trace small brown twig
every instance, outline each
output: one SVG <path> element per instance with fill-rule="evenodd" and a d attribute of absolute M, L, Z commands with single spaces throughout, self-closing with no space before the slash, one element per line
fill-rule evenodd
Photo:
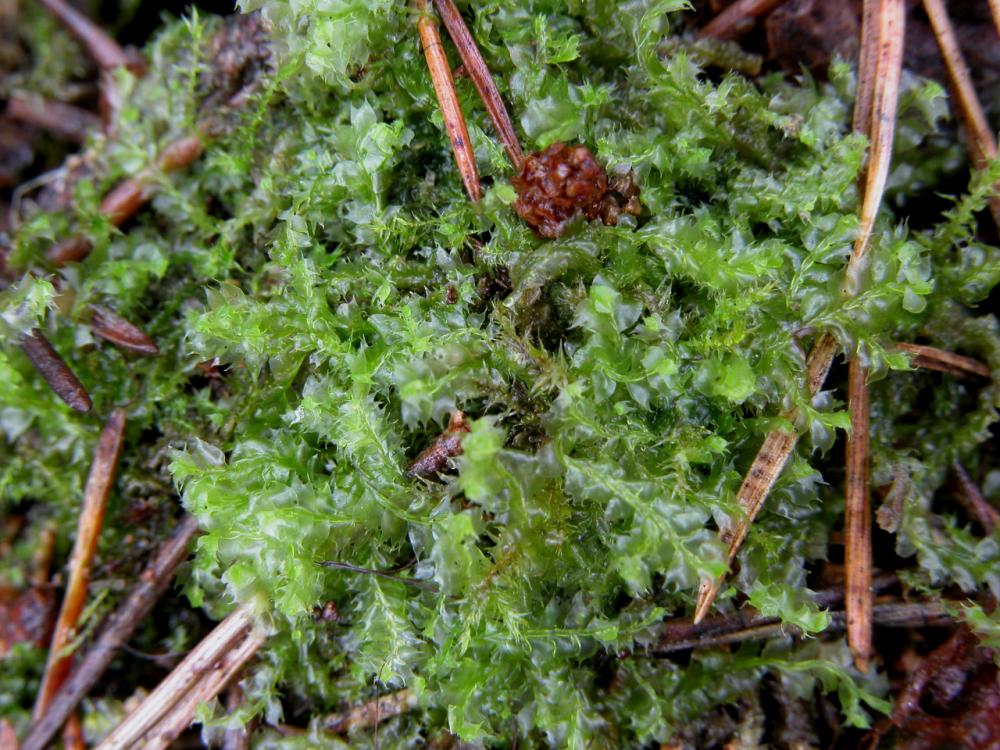
<path fill-rule="evenodd" d="M 7 117 L 42 129 L 66 140 L 79 144 L 83 143 L 89 133 L 100 129 L 101 121 L 98 116 L 87 110 L 57 101 L 48 100 L 36 95 L 28 96 L 14 93 L 8 99 L 5 113 Z"/>
<path fill-rule="evenodd" d="M 70 562 L 70 575 L 49 651 L 46 667 L 35 703 L 33 717 L 36 722 L 46 711 L 54 694 L 63 683 L 70 670 L 72 657 L 62 652 L 72 643 L 85 601 L 90 572 L 104 518 L 107 501 L 111 491 L 123 443 L 126 418 L 124 410 L 116 409 L 109 416 L 99 438 L 85 488 L 83 504 L 80 513 L 76 539 Z"/>
<path fill-rule="evenodd" d="M 935 35 L 956 99 L 957 104 L 968 133 L 968 147 L 972 161 L 977 169 L 983 169 L 990 162 L 997 158 L 997 143 L 976 94 L 968 67 L 961 52 L 954 29 L 943 0 L 924 0 L 923 4 Z M 1000 196 L 994 195 L 989 204 L 994 223 L 1000 228 Z M 990 8 L 996 5 L 993 1 Z"/>
<path fill-rule="evenodd" d="M 127 66 L 135 62 L 120 45 L 97 25 L 64 0 L 38 0 L 42 5 L 80 42 L 101 70 L 109 70 L 121 66 Z"/>
<path fill-rule="evenodd" d="M 503 100 L 478 47 L 453 0 L 434 0 L 434 4 L 459 54 L 464 66 L 484 105 L 509 158 L 517 171 L 521 171 L 524 161 L 524 154 Z"/>
<path fill-rule="evenodd" d="M 106 194 L 99 207 L 98 212 L 107 218 L 112 225 L 119 227 L 135 216 L 152 197 L 155 191 L 156 169 L 144 169 L 138 174 L 121 181 Z M 166 146 L 156 160 L 158 170 L 167 173 L 188 167 L 201 156 L 204 149 L 204 137 L 197 134 L 183 137 Z M 83 236 L 74 236 L 53 245 L 46 251 L 46 259 L 56 267 L 60 267 L 70 262 L 78 262 L 87 256 L 92 248 L 91 243 Z"/>
<path fill-rule="evenodd" d="M 749 31 L 756 19 L 771 12 L 786 1 L 784 0 L 738 0 L 712 19 L 698 34 L 698 38 L 714 38 L 722 40 L 731 40 Z"/>
<path fill-rule="evenodd" d="M 474 155 L 465 120 L 461 110 L 451 70 L 435 20 L 430 16 L 427 0 L 416 0 L 416 6 L 420 14 L 417 23 L 421 44 L 459 172 L 471 201 L 476 204 L 481 198 L 480 182 Z"/>
<path fill-rule="evenodd" d="M 856 294 L 861 267 L 869 247 L 876 214 L 883 194 L 891 157 L 899 83 L 901 75 L 905 0 L 884 0 L 879 5 L 877 29 L 878 41 L 872 47 L 878 52 L 867 64 L 875 66 L 875 75 L 858 77 L 860 81 L 870 81 L 873 88 L 869 129 L 871 146 L 862 202 L 860 227 L 845 275 L 847 295 Z M 737 494 L 736 502 L 745 515 L 720 529 L 720 536 L 727 545 L 727 564 L 731 566 L 751 524 L 794 449 L 799 435 L 779 429 L 769 433 L 751 465 Z M 825 333 L 815 344 L 807 360 L 807 379 L 811 396 L 815 395 L 824 381 L 837 351 L 837 345 L 831 334 Z M 700 582 L 694 618 L 697 623 L 704 618 L 721 588 L 722 578 Z M 783 416 L 793 423 L 799 414 L 794 410 Z M 867 5 L 878 0 L 866 0 Z"/>
<path fill-rule="evenodd" d="M 91 398 L 82 384 L 44 335 L 37 328 L 21 337 L 20 344 L 22 349 L 35 368 L 56 394 L 74 410 L 85 413 L 92 408 Z"/>
<path fill-rule="evenodd" d="M 159 349 L 153 340 L 140 329 L 127 320 L 108 308 L 94 303 L 91 307 L 92 316 L 90 322 L 91 328 L 95 334 L 120 347 L 145 355 L 159 355 Z"/>
<path fill-rule="evenodd" d="M 1000 511 L 985 498 L 980 490 L 972 480 L 963 466 L 957 460 L 953 462 L 953 470 L 958 480 L 959 490 L 958 498 L 967 511 L 978 521 L 987 534 L 992 534 L 994 529 L 1000 525 Z"/>
<path fill-rule="evenodd" d="M 23 743 L 23 750 L 43 750 L 89 690 L 97 683 L 120 648 L 128 642 L 137 627 L 166 589 L 176 569 L 187 556 L 189 544 L 198 531 L 198 523 L 192 515 L 185 515 L 179 523 L 172 537 L 166 541 L 140 575 L 137 584 L 109 621 L 93 645 L 78 663 L 77 667 L 52 699 L 48 709 L 42 717 L 32 725 Z"/>
<path fill-rule="evenodd" d="M 370 728 L 387 719 L 400 715 L 413 709 L 417 706 L 417 697 L 409 688 L 382 696 L 357 706 L 352 707 L 345 712 L 331 715 L 323 718 L 320 723 L 324 730 L 339 734 L 348 734 L 363 728 Z"/>
<path fill-rule="evenodd" d="M 851 427 L 846 443 L 845 516 L 845 610 L 847 621 L 847 640 L 857 668 L 863 672 L 867 672 L 871 655 L 873 597 L 871 587 L 872 573 L 871 518 L 869 482 L 869 450 L 870 446 L 869 393 L 867 383 L 867 368 L 860 362 L 860 353 L 856 353 L 849 365 L 848 404 Z"/>
<path fill-rule="evenodd" d="M 784 624 L 777 618 L 764 618 L 752 613 L 748 614 L 739 612 L 729 615 L 711 618 L 697 625 L 688 620 L 665 623 L 662 635 L 650 652 L 652 656 L 658 657 L 689 649 L 705 648 L 790 635 L 798 636 L 802 634 L 795 626 Z M 891 628 L 927 627 L 951 624 L 955 621 L 943 604 L 935 602 L 927 603 L 889 602 L 874 605 L 872 619 L 875 626 Z M 842 609 L 830 612 L 830 622 L 824 633 L 842 632 L 849 626 L 846 614 Z"/>
<path fill-rule="evenodd" d="M 161 720 L 170 715 L 176 704 L 184 700 L 207 676 L 212 675 L 213 684 L 218 681 L 218 666 L 220 662 L 231 664 L 225 660 L 227 654 L 257 640 L 259 636 L 250 634 L 253 624 L 252 610 L 250 604 L 243 604 L 228 616 L 190 652 L 186 658 L 106 737 L 96 750 L 126 750 L 137 746 L 138 742 L 159 724 Z"/>
<path fill-rule="evenodd" d="M 938 371 L 961 377 L 969 377 L 976 376 L 989 379 L 993 376 L 989 366 L 978 360 L 953 353 L 949 351 L 933 347 L 907 343 L 897 343 L 896 348 L 906 352 L 911 355 L 911 364 L 917 367 Z"/>

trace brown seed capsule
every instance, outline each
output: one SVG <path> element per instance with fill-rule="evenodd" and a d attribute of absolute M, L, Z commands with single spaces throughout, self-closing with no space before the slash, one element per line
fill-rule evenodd
<path fill-rule="evenodd" d="M 120 347 L 139 353 L 149 355 L 159 355 L 159 349 L 153 340 L 137 327 L 108 308 L 100 305 L 92 305 L 91 327 L 95 334 Z"/>
<path fill-rule="evenodd" d="M 451 416 L 449 424 L 443 433 L 436 438 L 427 448 L 422 451 L 406 470 L 406 476 L 411 477 L 431 478 L 445 470 L 448 465 L 448 459 L 462 455 L 461 439 L 463 435 L 470 431 L 463 412 L 456 410 Z"/>
<path fill-rule="evenodd" d="M 80 412 L 88 412 L 92 406 L 91 398 L 82 384 L 51 344 L 37 328 L 21 337 L 21 347 L 34 366 L 58 396 L 74 409 Z"/>

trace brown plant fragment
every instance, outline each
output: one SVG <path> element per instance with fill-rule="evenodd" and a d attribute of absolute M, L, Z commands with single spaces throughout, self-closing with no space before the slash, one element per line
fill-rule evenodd
<path fill-rule="evenodd" d="M 79 516 L 77 534 L 70 562 L 70 576 L 51 643 L 46 667 L 36 700 L 33 716 L 36 720 L 45 713 L 54 695 L 69 674 L 73 657 L 62 652 L 72 643 L 85 602 L 90 573 L 104 519 L 107 503 L 113 484 L 123 444 L 126 416 L 123 410 L 115 409 L 109 416 L 99 437 L 85 487 L 83 504 Z"/>
<path fill-rule="evenodd" d="M 414 459 L 405 472 L 407 477 L 432 478 L 445 470 L 448 465 L 448 460 L 462 454 L 461 440 L 463 435 L 470 431 L 463 411 L 456 410 L 452 414 L 448 425 L 444 432 L 440 435 Z"/>
<path fill-rule="evenodd" d="M 90 323 L 92 329 L 95 334 L 118 346 L 141 354 L 152 355 L 159 355 L 159 349 L 153 340 L 136 326 L 107 307 L 95 304 L 91 306 L 92 315 Z"/>
<path fill-rule="evenodd" d="M 21 338 L 21 346 L 26 355 L 55 393 L 73 409 L 80 412 L 88 412 L 92 406 L 91 398 L 82 384 L 51 344 L 38 329 L 35 329 Z"/>
<path fill-rule="evenodd" d="M 995 528 L 1000 525 L 1000 511 L 985 498 L 979 488 L 973 481 L 963 466 L 956 459 L 952 467 L 958 482 L 958 490 L 957 497 L 970 515 L 978 521 L 988 535 L 992 534 Z"/>
<path fill-rule="evenodd" d="M 0 658 L 6 655 L 15 644 L 22 643 L 30 643 L 38 647 L 46 645 L 53 627 L 55 611 L 55 599 L 50 588 L 39 586 L 34 586 L 23 592 L 9 587 L 0 587 Z"/>
<path fill-rule="evenodd" d="M 898 736 L 893 746 L 899 750 L 938 750 L 942 748 L 962 748 L 966 750 L 994 750 L 1000 746 L 1000 673 L 994 660 L 994 651 L 981 645 L 968 626 L 960 626 L 950 639 L 928 656 L 910 675 L 896 702 L 889 721 L 896 727 Z M 887 721 L 874 731 L 876 740 L 889 731 Z"/>
<path fill-rule="evenodd" d="M 895 348 L 907 352 L 911 357 L 911 362 L 914 366 L 947 373 L 960 377 L 978 376 L 983 378 L 990 379 L 992 374 L 990 368 L 984 363 L 977 360 L 934 347 L 907 343 L 898 343 Z"/>
<path fill-rule="evenodd" d="M 98 130 L 101 125 L 100 118 L 88 110 L 53 100 L 48 100 L 36 95 L 27 95 L 15 94 L 8 97 L 5 115 L 14 120 L 40 128 L 59 137 L 79 144 L 84 142 L 89 132 Z"/>
<path fill-rule="evenodd" d="M 847 639 L 856 667 L 863 672 L 867 672 L 872 652 L 872 556 L 869 478 L 870 408 L 867 380 L 867 369 L 861 362 L 858 354 L 849 363 L 848 399 L 851 430 L 846 440 L 845 503 L 845 609 L 847 620 Z"/>
<path fill-rule="evenodd" d="M 749 31 L 753 26 L 756 19 L 769 13 L 782 4 L 786 0 L 738 0 L 724 10 L 703 28 L 697 35 L 701 38 L 713 38 L 725 40 L 732 40 Z"/>
<path fill-rule="evenodd" d="M 343 713 L 331 715 L 322 719 L 321 724 L 324 729 L 331 732 L 348 734 L 363 728 L 370 728 L 377 725 L 383 721 L 414 709 L 417 705 L 417 698 L 409 688 L 381 696 L 376 699 L 351 708 Z"/>
<path fill-rule="evenodd" d="M 511 180 L 518 194 L 514 207 L 518 215 L 542 237 L 552 239 L 560 236 L 567 224 L 578 214 L 583 214 L 588 220 L 601 219 L 608 225 L 615 225 L 622 213 L 638 214 L 642 211 L 638 196 L 639 191 L 630 173 L 613 175 L 610 180 L 604 168 L 597 162 L 588 148 L 579 144 L 571 146 L 556 142 L 542 151 L 531 154 L 526 158 L 518 176 Z"/>

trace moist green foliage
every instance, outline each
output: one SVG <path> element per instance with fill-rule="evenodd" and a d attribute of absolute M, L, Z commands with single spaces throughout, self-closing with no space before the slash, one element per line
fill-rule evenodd
<path fill-rule="evenodd" d="M 973 217 L 999 174 L 984 175 L 936 230 L 914 233 L 883 214 L 857 297 L 842 293 L 843 268 L 856 230 L 856 181 L 865 143 L 848 132 L 853 81 L 847 66 L 834 66 L 829 83 L 705 75 L 682 39 L 661 45 L 678 2 L 571 2 L 496 0 L 477 3 L 472 27 L 531 150 L 559 140 L 585 141 L 608 167 L 634 170 L 645 211 L 612 227 L 580 222 L 559 240 L 542 242 L 514 215 L 508 166 L 467 79 L 458 83 L 486 190 L 479 208 L 466 201 L 405 2 L 254 2 L 274 22 L 279 71 L 189 173 L 161 180 L 153 205 L 122 233 L 96 215 L 102 190 L 141 168 L 196 121 L 207 40 L 217 23 L 194 18 L 171 25 L 151 47 L 151 75 L 133 82 L 115 137 L 93 140 L 95 179 L 77 184 L 74 215 L 37 214 L 17 235 L 13 263 L 42 268 L 46 244 L 74 230 L 87 232 L 96 250 L 60 273 L 60 293 L 40 277 L 25 277 L 2 294 L 6 344 L 0 355 L 3 500 L 45 499 L 58 517 L 72 519 L 99 421 L 74 415 L 47 390 L 14 344 L 16 333 L 40 324 L 93 393 L 97 415 L 132 398 L 125 476 L 161 479 L 155 491 L 120 482 L 119 501 L 150 494 L 170 503 L 169 479 L 204 529 L 186 588 L 191 602 L 219 618 L 235 603 L 258 596 L 275 631 L 248 689 L 250 710 L 280 717 L 279 692 L 317 715 L 404 685 L 417 692 L 419 710 L 355 744 L 403 747 L 447 729 L 465 740 L 533 747 L 637 746 L 669 737 L 757 687 L 769 671 L 809 696 L 816 686 L 838 695 L 847 724 L 865 726 L 866 707 L 886 711 L 884 681 L 856 674 L 839 640 L 699 652 L 687 664 L 645 656 L 660 618 L 690 613 L 699 579 L 725 570 L 716 525 L 737 511 L 731 500 L 764 435 L 795 405 L 805 436 L 753 529 L 719 608 L 731 611 L 736 596 L 809 632 L 821 632 L 829 621 L 805 590 L 808 565 L 824 558 L 842 507 L 842 490 L 824 482 L 825 453 L 849 422 L 832 390 L 810 400 L 804 382 L 805 351 L 819 331 L 832 330 L 848 353 L 868 358 L 873 370 L 874 482 L 880 486 L 906 476 L 899 549 L 925 583 L 998 593 L 999 537 L 978 538 L 953 513 L 930 505 L 954 458 L 973 465 L 995 415 L 997 389 L 911 369 L 891 344 L 919 339 L 1000 365 L 997 322 L 973 309 L 999 280 L 998 250 L 975 239 Z M 94 339 L 84 322 L 86 305 L 108 303 L 153 335 L 164 354 L 135 360 Z M 405 466 L 443 429 L 455 408 L 472 420 L 456 473 L 438 482 L 407 479 Z M 913 83 L 903 112 L 910 158 L 941 115 L 940 89 Z M 264 735 L 262 747 L 339 747 L 315 728 L 309 740 Z M 398 573 L 398 580 L 320 566 L 326 560 Z M 313 608 L 335 601 L 340 622 L 314 620 Z M 210 382 L 196 363 L 219 362 L 222 381 Z M 900 178 L 895 199 L 905 203 L 908 182 Z"/>

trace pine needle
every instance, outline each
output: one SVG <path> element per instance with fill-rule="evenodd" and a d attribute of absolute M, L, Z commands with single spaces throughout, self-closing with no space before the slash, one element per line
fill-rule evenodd
<path fill-rule="evenodd" d="M 857 353 L 849 364 L 848 403 L 851 426 L 846 445 L 845 508 L 845 609 L 847 621 L 847 641 L 857 669 L 867 673 L 871 656 L 872 632 L 872 586 L 871 515 L 869 481 L 870 417 L 869 393 L 867 383 L 867 370 Z"/>
<path fill-rule="evenodd" d="M 756 19 L 771 12 L 787 0 L 738 0 L 711 20 L 698 34 L 699 38 L 714 38 L 722 40 L 731 40 L 749 31 Z"/>
<path fill-rule="evenodd" d="M 896 348 L 909 354 L 913 366 L 942 372 L 961 377 L 979 377 L 989 379 L 993 376 L 989 366 L 978 360 L 941 349 L 929 346 L 906 343 L 897 343 Z"/>

